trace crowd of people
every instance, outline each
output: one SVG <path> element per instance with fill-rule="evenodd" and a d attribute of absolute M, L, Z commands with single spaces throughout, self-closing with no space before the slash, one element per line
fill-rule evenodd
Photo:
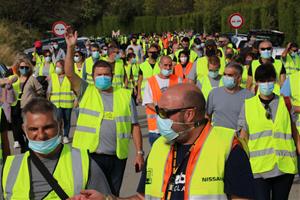
<path fill-rule="evenodd" d="M 1 110 L 1 165 L 2 171 L 0 196 L 5 199 L 70 199 L 75 200 L 96 199 L 232 199 L 283 200 L 288 198 L 295 176 L 300 170 L 300 118 L 300 56 L 297 43 L 289 43 L 279 59 L 272 57 L 272 44 L 269 40 L 251 41 L 242 49 L 236 49 L 227 36 L 216 34 L 211 35 L 186 33 L 181 35 L 169 33 L 157 34 L 134 34 L 129 38 L 123 35 L 113 37 L 109 42 L 100 44 L 87 41 L 85 49 L 80 49 L 77 44 L 77 32 L 69 28 L 65 35 L 67 49 L 61 49 L 57 41 L 52 43 L 50 49 L 43 49 L 42 41 L 35 41 L 32 55 L 18 55 L 13 66 L 8 69 L 1 65 L 0 94 Z M 132 138 L 135 149 L 134 167 L 141 175 L 136 194 L 125 198 L 119 197 L 129 151 L 129 143 Z M 144 155 L 142 133 L 138 117 L 137 106 L 142 106 L 145 110 L 147 118 L 147 134 L 151 147 L 150 154 Z M 21 154 L 11 155 L 8 137 L 8 130 L 13 132 L 14 149 L 20 148 Z M 76 125 L 71 139 L 71 120 L 72 112 L 76 120 Z"/>

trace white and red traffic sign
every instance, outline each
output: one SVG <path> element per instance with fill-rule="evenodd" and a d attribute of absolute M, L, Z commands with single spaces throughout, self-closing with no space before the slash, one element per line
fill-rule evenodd
<path fill-rule="evenodd" d="M 231 27 L 235 29 L 240 29 L 243 25 L 244 24 L 244 20 L 241 14 L 239 13 L 234 13 L 230 15 L 228 19 L 228 21 Z"/>
<path fill-rule="evenodd" d="M 52 26 L 52 31 L 55 35 L 59 37 L 63 37 L 65 32 L 66 32 L 67 26 L 67 24 L 65 22 L 61 21 L 56 21 L 58 22 L 54 22 Z"/>

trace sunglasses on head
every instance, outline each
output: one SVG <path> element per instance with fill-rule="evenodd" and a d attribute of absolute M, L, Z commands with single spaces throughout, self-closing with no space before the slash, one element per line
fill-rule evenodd
<path fill-rule="evenodd" d="M 261 48 L 262 51 L 267 50 L 271 50 L 273 48 L 271 47 L 267 47 L 265 48 Z"/>
<path fill-rule="evenodd" d="M 195 108 L 193 107 L 181 108 L 166 110 L 168 109 L 160 108 L 159 106 L 155 106 L 156 113 L 159 117 L 163 119 L 167 119 L 169 118 L 173 115 L 179 112 L 181 112 L 188 109 Z"/>
<path fill-rule="evenodd" d="M 27 66 L 20 66 L 20 69 L 29 69 L 29 67 Z"/>

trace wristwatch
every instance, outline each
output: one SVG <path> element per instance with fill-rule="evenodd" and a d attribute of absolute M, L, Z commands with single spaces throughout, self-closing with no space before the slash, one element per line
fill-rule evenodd
<path fill-rule="evenodd" d="M 136 152 L 138 153 L 136 154 L 144 156 L 145 154 L 143 150 L 140 150 Z"/>

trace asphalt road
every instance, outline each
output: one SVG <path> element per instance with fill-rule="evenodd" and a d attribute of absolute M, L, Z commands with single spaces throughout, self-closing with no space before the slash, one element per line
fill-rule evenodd
<path fill-rule="evenodd" d="M 130 196 L 136 193 L 136 191 L 139 181 L 140 177 L 140 173 L 136 173 L 135 170 L 134 163 L 135 153 L 135 149 L 132 141 L 131 140 L 130 146 L 130 150 L 126 168 L 124 175 L 123 182 L 120 195 L 121 197 L 125 197 Z M 147 133 L 147 127 L 146 116 L 144 110 L 141 106 L 138 106 L 138 116 L 140 125 L 141 125 L 143 137 L 143 142 L 144 150 L 146 155 L 149 153 L 150 147 L 148 140 Z M 300 178 L 296 177 L 290 193 L 289 200 L 300 200 Z M 11 148 L 11 152 L 19 153 L 18 149 L 13 150 L 15 149 L 12 148 L 13 144 L 12 134 L 9 134 L 10 143 Z M 74 127 L 76 122 L 74 113 L 73 112 L 72 119 L 72 123 L 71 136 L 72 138 Z"/>

